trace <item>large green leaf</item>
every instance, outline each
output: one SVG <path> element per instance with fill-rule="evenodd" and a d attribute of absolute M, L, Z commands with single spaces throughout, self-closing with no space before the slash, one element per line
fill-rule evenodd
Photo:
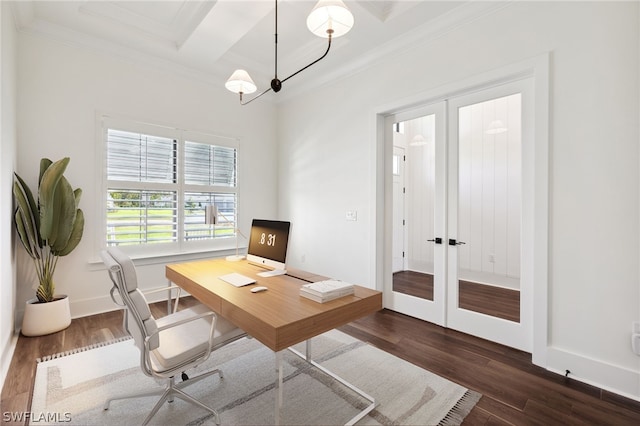
<path fill-rule="evenodd" d="M 39 193 L 40 213 L 40 235 L 43 240 L 50 240 L 56 229 L 56 213 L 60 207 L 56 207 L 55 199 L 56 197 L 56 189 L 63 176 L 70 159 L 66 157 L 51 164 L 44 172 L 40 181 Z"/>
<path fill-rule="evenodd" d="M 74 189 L 75 205 L 76 203 L 75 208 L 78 209 L 79 207 L 80 200 L 82 195 L 82 189 L 78 188 L 75 191 Z"/>
<path fill-rule="evenodd" d="M 36 202 L 31 191 L 25 182 L 19 175 L 15 174 L 16 179 L 13 186 L 13 192 L 17 204 L 17 208 L 15 216 L 17 229 L 22 243 L 32 257 L 37 257 L 37 247 L 42 247 L 43 245 L 38 231 L 39 227 L 39 214 Z"/>
<path fill-rule="evenodd" d="M 22 212 L 20 209 L 16 209 L 15 216 L 15 225 L 20 239 L 25 249 L 31 258 L 38 258 L 39 256 L 37 249 L 34 247 L 33 240 L 30 238 L 31 234 L 26 230 L 25 223 L 26 221 Z"/>
<path fill-rule="evenodd" d="M 42 158 L 40 162 L 40 168 L 38 182 L 38 187 L 39 187 L 43 177 L 44 173 L 53 162 L 50 159 L 46 158 Z"/>
<path fill-rule="evenodd" d="M 62 176 L 59 181 L 55 191 L 54 202 L 54 226 L 50 235 L 49 244 L 54 252 L 59 252 L 65 248 L 71 235 L 76 217 L 76 203 L 73 190 L 66 178 Z"/>
<path fill-rule="evenodd" d="M 69 238 L 67 244 L 63 249 L 56 253 L 59 256 L 65 256 L 75 249 L 79 243 L 83 235 L 84 223 L 84 215 L 82 210 L 78 209 L 76 213 L 76 217 L 73 225 L 73 229 Z"/>

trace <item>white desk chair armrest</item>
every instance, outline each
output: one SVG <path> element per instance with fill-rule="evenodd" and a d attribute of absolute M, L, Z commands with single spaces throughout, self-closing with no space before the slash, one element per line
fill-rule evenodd
<path fill-rule="evenodd" d="M 201 359 L 207 359 L 212 351 L 215 332 L 215 329 L 217 318 L 216 314 L 212 311 L 192 316 L 158 328 L 156 332 L 146 337 L 144 343 L 144 352 L 146 356 L 145 362 L 150 370 L 152 365 L 150 356 L 149 342 L 154 336 L 158 335 L 162 331 L 176 327 L 191 322 L 208 317 L 212 317 L 210 328 L 207 350 L 203 355 Z M 180 371 L 180 368 L 174 368 L 170 370 Z"/>
<path fill-rule="evenodd" d="M 189 317 L 164 326 L 159 327 L 154 335 L 159 333 L 161 331 L 169 329 L 178 326 L 203 318 L 210 316 L 215 317 L 214 312 L 206 312 L 204 313 L 198 314 L 194 316 Z M 214 319 L 211 324 L 214 325 L 215 318 Z"/>
<path fill-rule="evenodd" d="M 174 304 L 173 311 L 166 312 L 169 314 L 177 312 L 177 310 L 182 289 L 179 286 L 173 285 L 172 286 L 145 291 L 140 290 L 144 295 L 168 291 L 177 290 L 176 299 Z M 117 287 L 113 286 L 110 291 L 110 295 L 112 300 L 117 306 L 124 307 L 126 306 L 121 297 L 120 296 L 120 300 L 117 300 L 115 295 L 118 291 Z"/>
<path fill-rule="evenodd" d="M 142 291 L 144 295 L 150 294 L 168 291 L 177 290 L 177 292 L 176 299 L 174 304 L 173 311 L 169 312 L 168 313 L 168 314 L 176 312 L 178 307 L 179 300 L 181 296 L 181 294 L 182 288 L 176 285 L 171 285 L 163 288 L 159 288 L 151 290 L 146 290 Z"/>

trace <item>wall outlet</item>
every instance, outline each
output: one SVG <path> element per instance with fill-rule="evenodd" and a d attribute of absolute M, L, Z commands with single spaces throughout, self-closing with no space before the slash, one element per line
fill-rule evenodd
<path fill-rule="evenodd" d="M 357 221 L 357 211 L 347 211 L 346 214 L 346 220 L 349 221 Z"/>

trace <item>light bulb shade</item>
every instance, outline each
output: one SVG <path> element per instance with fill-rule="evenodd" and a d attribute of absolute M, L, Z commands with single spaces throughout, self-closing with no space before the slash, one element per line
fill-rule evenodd
<path fill-rule="evenodd" d="M 496 134 L 500 134 L 508 131 L 507 127 L 504 124 L 501 120 L 493 120 L 489 125 L 489 126 L 485 132 L 487 134 L 495 135 Z"/>
<path fill-rule="evenodd" d="M 416 134 L 412 139 L 410 143 L 410 146 L 422 146 L 427 144 L 427 139 L 421 134 Z"/>
<path fill-rule="evenodd" d="M 237 93 L 251 94 L 257 90 L 257 87 L 249 75 L 244 69 L 239 69 L 234 71 L 230 78 L 229 78 L 225 84 L 225 87 L 232 92 Z"/>
<path fill-rule="evenodd" d="M 312 33 L 318 36 L 328 38 L 327 29 L 333 29 L 332 38 L 340 37 L 348 32 L 353 26 L 354 22 L 354 18 L 351 12 L 341 0 L 320 0 L 316 5 L 307 18 L 307 27 Z"/>

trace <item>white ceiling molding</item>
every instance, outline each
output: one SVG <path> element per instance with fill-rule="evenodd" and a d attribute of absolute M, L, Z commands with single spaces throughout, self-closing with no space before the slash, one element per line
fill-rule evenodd
<path fill-rule="evenodd" d="M 27 27 L 34 21 L 35 17 L 35 10 L 34 5 L 32 1 L 27 1 L 23 2 L 13 2 L 10 4 L 12 12 L 15 20 L 16 27 L 19 31 Z"/>
<path fill-rule="evenodd" d="M 123 46 L 121 44 L 108 41 L 69 29 L 46 21 L 34 20 L 28 28 L 20 30 L 22 33 L 35 35 L 46 38 L 54 42 L 73 47 L 85 49 L 132 64 L 145 66 L 157 71 L 163 71 L 167 73 L 214 86 L 224 93 L 229 92 L 219 83 L 227 78 L 226 72 L 214 73 L 208 72 L 192 67 L 186 66 L 176 61 L 165 59 L 155 55 L 147 54 L 136 49 Z M 236 100 L 234 95 L 229 93 L 230 99 Z"/>
<path fill-rule="evenodd" d="M 384 22 L 405 11 L 415 6 L 417 2 L 413 1 L 398 1 L 378 0 L 374 1 L 370 0 L 361 0 L 357 2 L 364 9 L 379 20 L 380 22 Z"/>
<path fill-rule="evenodd" d="M 107 20 L 119 26 L 143 33 L 153 38 L 173 43 L 178 50 L 209 13 L 217 1 L 184 1 L 165 1 L 155 2 L 151 8 L 149 2 L 103 1 L 91 1 L 82 3 L 78 9 L 80 13 L 92 15 L 98 20 Z"/>

